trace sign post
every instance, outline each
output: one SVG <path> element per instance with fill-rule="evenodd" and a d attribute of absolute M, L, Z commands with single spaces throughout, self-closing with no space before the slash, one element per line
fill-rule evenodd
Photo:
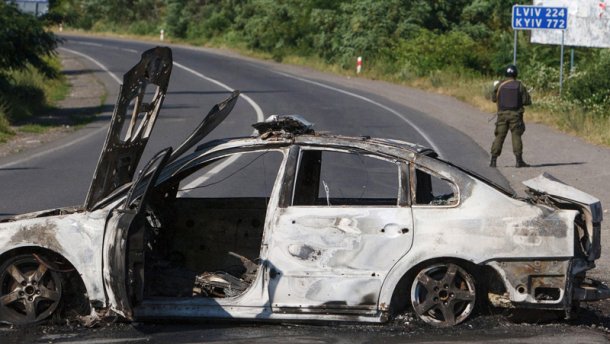
<path fill-rule="evenodd" d="M 568 18 L 568 7 L 549 7 L 526 5 L 514 5 L 512 9 L 512 27 L 515 31 L 513 59 L 513 63 L 516 64 L 517 38 L 517 30 L 562 30 L 561 54 L 560 61 L 560 95 L 562 91 L 563 73 L 564 34 L 567 28 Z"/>

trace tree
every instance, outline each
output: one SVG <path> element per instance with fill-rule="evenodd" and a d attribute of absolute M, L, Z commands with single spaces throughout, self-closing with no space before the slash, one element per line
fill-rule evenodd
<path fill-rule="evenodd" d="M 0 2 L 0 79 L 8 70 L 17 70 L 32 66 L 48 76 L 53 76 L 54 70 L 48 66 L 44 58 L 53 54 L 58 42 L 58 40 L 53 33 L 46 31 L 42 24 L 34 16 L 22 13 L 13 5 Z"/>

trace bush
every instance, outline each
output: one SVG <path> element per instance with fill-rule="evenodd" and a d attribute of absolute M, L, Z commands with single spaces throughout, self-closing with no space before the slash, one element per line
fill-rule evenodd
<path fill-rule="evenodd" d="M 603 116 L 608 116 L 608 109 L 610 109 L 610 79 L 607 72 L 610 68 L 610 51 L 606 50 L 602 50 L 599 55 L 599 59 L 596 62 L 586 66 L 567 80 L 566 96 L 584 107 L 588 110 Z"/>
<path fill-rule="evenodd" d="M 49 76 L 53 76 L 54 70 L 48 66 L 44 58 L 53 54 L 58 42 L 57 38 L 50 32 L 46 31 L 41 22 L 31 15 L 21 13 L 15 6 L 6 4 L 3 0 L 0 4 L 0 38 L 0 77 L 9 70 L 22 69 L 31 66 L 39 70 Z"/>
<path fill-rule="evenodd" d="M 559 90 L 559 68 L 551 67 L 541 62 L 533 62 L 525 68 L 522 68 L 520 77 L 524 80 L 528 87 L 532 87 L 536 90 L 555 91 Z"/>
<path fill-rule="evenodd" d="M 47 103 L 44 91 L 45 83 L 45 77 L 35 69 L 31 67 L 20 71 L 11 72 L 8 76 L 9 83 L 0 91 L 0 103 L 4 104 L 5 112 L 5 116 L 11 123 L 22 122 L 46 109 Z"/>
<path fill-rule="evenodd" d="M 158 34 L 159 32 L 158 24 L 154 22 L 146 21 L 136 21 L 129 25 L 128 31 L 135 34 L 139 35 L 143 35 Z"/>
<path fill-rule="evenodd" d="M 403 73 L 410 73 L 416 76 L 426 76 L 440 70 L 452 70 L 469 69 L 475 71 L 485 70 L 488 62 L 481 58 L 478 52 L 480 50 L 478 44 L 466 34 L 455 30 L 445 34 L 437 34 L 427 30 L 421 29 L 415 38 L 407 40 L 401 40 L 396 52 L 400 65 L 404 66 Z"/>
<path fill-rule="evenodd" d="M 3 100 L 1 98 L 0 101 L 0 142 L 4 142 L 6 137 L 12 135 L 14 131 L 10 128 L 10 124 L 7 118 L 8 108 L 8 106 L 4 104 Z"/>

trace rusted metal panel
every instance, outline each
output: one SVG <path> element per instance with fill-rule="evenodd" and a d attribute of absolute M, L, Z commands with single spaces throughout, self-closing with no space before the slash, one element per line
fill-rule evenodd
<path fill-rule="evenodd" d="M 516 261 L 498 261 L 488 262 L 500 275 L 504 281 L 508 298 L 511 302 L 516 303 L 545 304 L 561 304 L 564 300 L 568 278 L 571 278 L 569 268 L 569 259 L 563 260 L 538 260 Z M 567 297 L 571 298 L 571 294 Z"/>

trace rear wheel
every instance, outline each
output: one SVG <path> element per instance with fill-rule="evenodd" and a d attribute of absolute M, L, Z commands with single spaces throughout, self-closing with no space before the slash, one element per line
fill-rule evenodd
<path fill-rule="evenodd" d="M 31 254 L 22 254 L 8 259 L 0 268 L 0 320 L 17 325 L 33 324 L 46 318 L 56 311 L 62 298 L 62 286 L 59 274 L 40 262 Z"/>
<path fill-rule="evenodd" d="M 414 310 L 420 319 L 435 326 L 452 326 L 460 323 L 467 319 L 474 311 L 477 295 L 475 280 L 465 269 L 454 263 L 443 263 L 432 265 L 424 268 L 418 272 L 411 285 L 411 302 Z"/>

